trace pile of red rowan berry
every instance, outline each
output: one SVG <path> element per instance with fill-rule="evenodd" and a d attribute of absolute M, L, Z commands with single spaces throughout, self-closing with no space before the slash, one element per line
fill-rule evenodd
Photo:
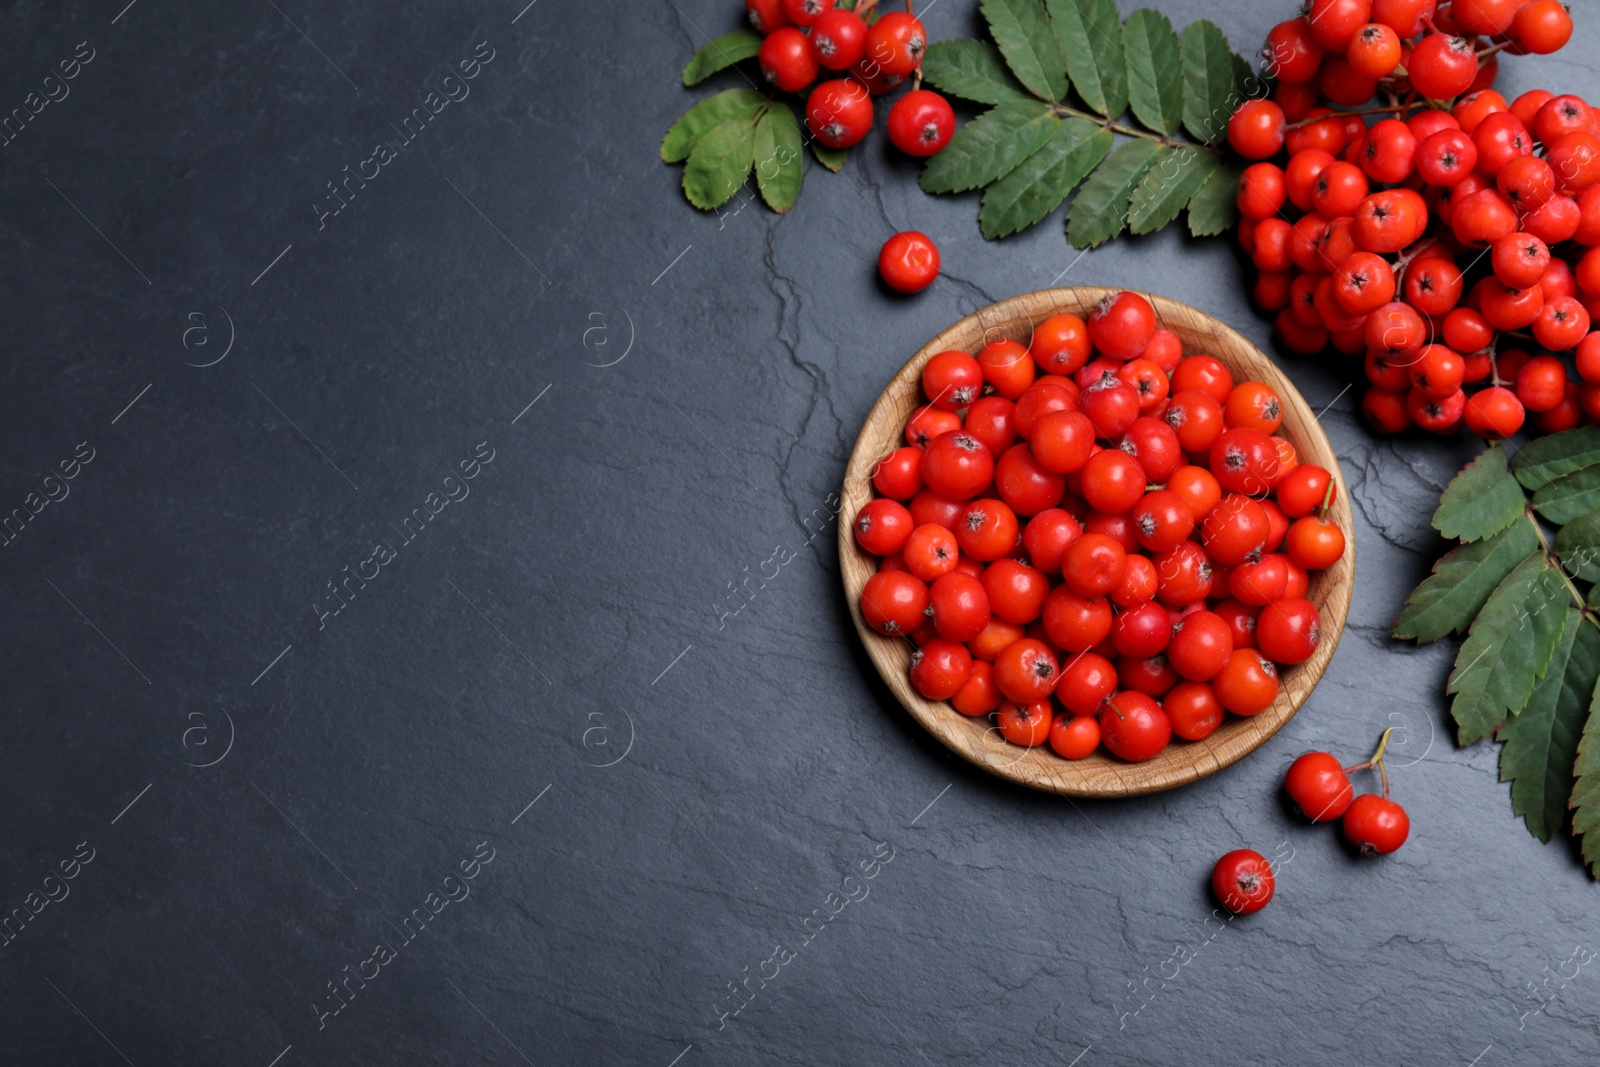
<path fill-rule="evenodd" d="M 1289 349 L 1312 354 L 1328 346 L 1365 360 L 1364 415 L 1381 432 L 1398 432 L 1413 424 L 1444 435 L 1462 427 L 1491 440 L 1519 431 L 1529 411 L 1538 430 L 1553 432 L 1600 419 L 1600 339 L 1590 332 L 1591 316 L 1600 309 L 1600 115 L 1579 97 L 1535 89 L 1510 102 L 1492 89 L 1500 52 L 1546 54 L 1565 46 L 1574 26 L 1565 5 L 1555 0 L 1313 0 L 1304 15 L 1273 27 L 1264 50 L 1277 83 L 1273 99 L 1243 102 L 1230 119 L 1229 143 L 1252 164 L 1238 183 L 1239 242 L 1258 270 L 1254 300 L 1276 316 L 1277 331 Z M 1575 352 L 1575 383 L 1556 353 Z M 1389 103 L 1366 107 L 1377 93 Z"/>
<path fill-rule="evenodd" d="M 1326 515 L 1336 485 L 1327 469 L 1299 461 L 1291 444 L 1279 436 L 1282 400 L 1261 381 L 1239 382 L 1215 356 L 1183 353 L 1179 337 L 1159 327 L 1153 306 L 1141 295 L 1121 292 L 1098 303 L 1086 319 L 1063 312 L 1036 325 L 1029 344 L 997 338 L 974 355 L 953 349 L 930 357 L 920 375 L 927 402 L 910 416 L 901 445 L 877 463 L 871 478 L 877 494 L 852 517 L 857 544 L 881 561 L 860 595 L 861 616 L 876 631 L 914 643 L 909 682 L 920 694 L 974 718 L 993 714 L 1005 739 L 1080 760 L 1102 746 L 1125 761 L 1150 760 L 1177 738 L 1194 741 L 1214 733 L 1228 712 L 1247 717 L 1267 709 L 1279 694 L 1279 668 L 1310 659 L 1323 635 L 1319 610 L 1306 596 L 1310 571 L 1329 567 L 1345 553 L 1345 535 Z"/>
<path fill-rule="evenodd" d="M 927 44 L 923 24 L 909 11 L 884 13 L 867 23 L 877 0 L 862 0 L 852 11 L 835 7 L 835 0 L 745 0 L 748 21 L 764 38 L 757 56 L 764 78 L 780 91 L 805 94 L 806 125 L 815 140 L 830 149 L 845 149 L 862 141 L 875 121 L 872 99 L 892 92 L 914 75 L 914 87 L 891 106 L 886 123 L 889 138 L 898 150 L 915 157 L 929 157 L 944 149 L 955 132 L 954 109 L 940 93 L 921 88 L 920 63 Z M 941 259 L 933 240 L 918 231 L 904 231 L 891 236 L 879 253 L 879 271 L 887 286 L 908 294 L 924 289 L 936 279 Z M 843 75 L 816 84 L 822 70 Z"/>

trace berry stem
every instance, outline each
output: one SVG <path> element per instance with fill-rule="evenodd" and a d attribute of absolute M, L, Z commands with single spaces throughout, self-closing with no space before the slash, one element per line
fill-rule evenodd
<path fill-rule="evenodd" d="M 1356 110 L 1334 110 L 1327 114 L 1302 119 L 1284 126 L 1286 130 L 1298 129 L 1324 120 L 1352 116 L 1363 116 L 1381 114 L 1398 114 L 1406 106 L 1398 103 L 1391 106 L 1381 106 Z"/>
<path fill-rule="evenodd" d="M 1336 484 L 1332 477 L 1330 476 L 1328 485 L 1318 511 L 1318 516 L 1319 520 L 1326 521 L 1327 512 L 1331 505 Z"/>
<path fill-rule="evenodd" d="M 1508 40 L 1477 51 L 1475 53 L 1480 62 L 1485 58 L 1498 53 L 1512 46 L 1512 42 Z"/>
<path fill-rule="evenodd" d="M 1385 784 L 1384 791 L 1387 797 L 1387 782 L 1386 773 L 1382 769 L 1382 759 L 1394 729 L 1394 727 L 1385 729 L 1373 754 L 1368 760 L 1362 763 L 1343 768 L 1346 774 L 1378 768 L 1384 779 Z"/>

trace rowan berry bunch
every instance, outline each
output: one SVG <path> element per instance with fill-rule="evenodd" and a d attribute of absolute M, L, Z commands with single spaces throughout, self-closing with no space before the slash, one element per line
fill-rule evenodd
<path fill-rule="evenodd" d="M 1413 424 L 1444 435 L 1464 426 L 1485 439 L 1505 438 L 1521 429 L 1529 412 L 1540 431 L 1553 432 L 1600 419 L 1600 341 L 1590 334 L 1591 317 L 1600 306 L 1600 115 L 1580 97 L 1533 90 L 1510 102 L 1492 88 L 1500 52 L 1549 54 L 1566 44 L 1574 27 L 1565 5 L 1553 0 L 1311 0 L 1306 15 L 1274 26 L 1265 49 L 1278 82 L 1273 99 L 1243 102 L 1229 120 L 1229 143 L 1251 161 L 1238 182 L 1239 242 L 1258 270 L 1253 298 L 1276 316 L 1277 331 L 1288 348 L 1310 354 L 1328 347 L 1362 359 L 1369 383 L 1362 410 L 1377 430 L 1395 433 Z M 1578 381 L 1569 381 L 1568 364 L 1551 354 L 1571 352 Z M 1366 107 L 1376 94 L 1388 103 Z"/>
<path fill-rule="evenodd" d="M 1058 313 L 1036 326 L 1029 344 L 997 338 L 975 355 L 955 350 L 935 354 L 924 366 L 920 383 L 928 402 L 910 416 L 901 445 L 877 465 L 871 478 L 877 494 L 852 519 L 858 545 L 881 560 L 859 598 L 863 619 L 878 632 L 914 642 L 909 681 L 919 693 L 972 717 L 994 715 L 1005 739 L 1080 760 L 1102 747 L 1126 761 L 1150 760 L 1172 741 L 1205 739 L 1229 714 L 1254 716 L 1277 699 L 1280 669 L 1309 660 L 1323 636 L 1319 610 L 1307 597 L 1309 572 L 1333 565 L 1345 552 L 1345 535 L 1326 515 L 1336 487 L 1327 469 L 1298 462 L 1293 445 L 1275 434 L 1284 416 L 1279 396 L 1263 382 L 1238 382 L 1215 356 L 1187 353 L 1142 295 L 1121 292 L 1099 303 L 1087 318 Z"/>
<path fill-rule="evenodd" d="M 764 38 L 756 55 L 764 78 L 779 91 L 806 94 L 805 121 L 812 135 L 826 148 L 845 149 L 863 140 L 872 127 L 874 116 L 872 98 L 893 92 L 918 72 L 927 41 L 923 25 L 910 11 L 876 14 L 876 0 L 867 0 L 848 9 L 830 0 L 744 0 L 750 26 Z M 915 88 L 890 107 L 887 124 L 890 140 L 899 150 L 916 157 L 932 156 L 946 146 L 955 130 L 954 110 L 938 92 L 921 89 L 919 76 Z"/>
<path fill-rule="evenodd" d="M 1392 732 L 1384 730 L 1374 754 L 1365 762 L 1344 768 L 1333 754 L 1322 751 L 1304 753 L 1291 764 L 1285 779 L 1285 790 L 1302 813 L 1313 822 L 1341 821 L 1345 837 L 1365 854 L 1388 854 L 1400 848 L 1409 835 L 1410 823 L 1408 815 L 1400 805 L 1389 798 L 1389 781 L 1383 757 Z M 1350 773 L 1378 770 L 1381 781 L 1381 794 L 1356 794 L 1349 778 Z"/>

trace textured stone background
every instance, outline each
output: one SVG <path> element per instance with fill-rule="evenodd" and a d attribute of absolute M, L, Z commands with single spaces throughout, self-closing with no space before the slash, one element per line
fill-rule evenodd
<path fill-rule="evenodd" d="M 656 146 L 690 101 L 677 72 L 702 39 L 737 24 L 736 1 L 396 4 L 28 2 L 6 5 L 0 109 L 10 110 L 86 40 L 91 62 L 0 154 L 6 356 L 0 375 L 0 511 L 10 512 L 85 441 L 95 457 L 4 551 L 7 728 L 0 752 L 2 907 L 19 909 L 84 842 L 94 859 L 3 950 L 4 1062 L 23 1064 L 771 1064 L 1592 1063 L 1600 979 L 1584 970 L 1538 1015 L 1529 989 L 1599 942 L 1595 890 L 1565 843 L 1542 847 L 1513 819 L 1493 748 L 1455 749 L 1440 694 L 1452 649 L 1399 647 L 1383 629 L 1438 550 L 1428 513 L 1470 444 L 1375 440 L 1357 422 L 1349 368 L 1285 359 L 1338 446 L 1358 507 L 1358 585 L 1349 628 L 1321 688 L 1291 725 L 1250 760 L 1191 788 L 1131 803 L 1081 804 L 1025 792 L 969 769 L 920 732 L 876 680 L 849 626 L 829 528 L 811 541 L 859 424 L 884 381 L 927 336 L 985 303 L 1056 282 L 1144 286 L 1200 307 L 1269 345 L 1230 245 L 1165 234 L 1079 255 L 1064 243 L 1060 215 L 1001 245 L 978 237 L 975 197 L 929 199 L 879 135 L 836 177 L 814 168 L 790 218 L 754 205 L 720 220 L 689 209 Z M 1369 863 L 1288 815 L 1276 789 L 1289 758 L 1313 745 L 1360 756 L 1396 725 L 1395 792 L 1413 813 L 1414 839 L 1390 860 Z M 316 203 L 483 41 L 494 58 L 408 148 L 320 230 Z M 1288 859 L 1274 906 L 1252 919 L 1210 924 L 1204 877 L 1217 854 L 1245 844 Z M 884 236 L 915 226 L 941 243 L 947 274 L 915 300 L 887 295 L 871 267 Z M 1504 83 L 1600 92 L 1591 69 L 1600 23 L 1583 10 L 1581 36 L 1562 58 L 1507 60 Z M 1286 0 L 1171 2 L 1175 23 L 1210 16 L 1245 50 L 1292 7 Z M 857 897 L 741 1011 L 729 992 L 848 885 Z M 410 544 L 394 531 L 482 441 L 493 462 Z M 320 627 L 314 606 L 384 538 L 399 549 L 379 577 Z M 719 623 L 718 601 L 780 547 L 798 553 L 740 613 Z M 380 940 L 402 947 L 336 1015 L 329 985 L 365 965 Z M 935 40 L 974 32 L 975 2 L 936 0 L 926 19 Z M 394 926 L 446 890 L 459 895 L 408 945 Z M 495 857 L 466 885 L 445 879 L 485 841 Z"/>

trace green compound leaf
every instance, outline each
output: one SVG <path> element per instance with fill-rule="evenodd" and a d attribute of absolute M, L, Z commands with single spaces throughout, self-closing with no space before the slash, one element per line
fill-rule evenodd
<path fill-rule="evenodd" d="M 788 211 L 795 203 L 801 187 L 803 166 L 803 147 L 798 121 L 790 107 L 775 101 L 756 123 L 753 153 L 753 163 L 760 193 L 770 208 L 780 214 Z"/>
<path fill-rule="evenodd" d="M 1237 200 L 1237 186 L 1245 168 L 1237 164 L 1228 164 L 1215 171 L 1191 198 L 1188 205 L 1188 224 L 1191 235 L 1195 237 L 1215 236 L 1228 231 L 1238 219 Z"/>
<path fill-rule="evenodd" d="M 695 146 L 689 157 L 683 178 L 683 186 L 686 196 L 695 207 L 708 211 L 719 206 L 731 198 L 745 182 L 752 167 L 756 126 L 748 119 L 740 117 L 722 122 L 706 133 Z"/>
<path fill-rule="evenodd" d="M 990 42 L 975 40 L 953 40 L 934 44 L 928 47 L 922 62 L 922 70 L 925 83 L 950 95 L 971 101 L 994 105 L 1030 99 L 1026 90 L 1009 71 L 999 51 Z"/>
<path fill-rule="evenodd" d="M 1511 460 L 1511 467 L 1519 481 L 1530 491 L 1537 491 L 1559 478 L 1584 468 L 1600 464 L 1600 427 L 1585 427 L 1538 438 L 1519 451 Z"/>
<path fill-rule="evenodd" d="M 1094 247 L 1118 235 L 1126 226 L 1129 200 L 1134 190 L 1161 153 L 1168 150 L 1152 141 L 1136 140 L 1126 143 L 1114 152 L 1106 162 L 1100 165 L 1076 196 L 1068 215 L 1067 232 L 1069 243 L 1080 249 Z"/>
<path fill-rule="evenodd" d="M 1185 129 L 1196 139 L 1206 144 L 1214 144 L 1225 137 L 1228 121 L 1239 99 L 1235 83 L 1236 71 L 1233 54 L 1225 36 L 1211 21 L 1202 19 L 1192 23 L 1185 29 L 1182 39 L 1184 113 L 1183 118 Z"/>
<path fill-rule="evenodd" d="M 1488 538 L 1453 549 L 1436 563 L 1432 574 L 1415 589 L 1391 629 L 1391 636 L 1401 639 L 1414 639 L 1420 643 L 1432 642 L 1450 633 L 1460 634 L 1466 631 L 1496 588 L 1518 565 L 1540 549 L 1538 538 L 1529 523 L 1520 523 Z"/>
<path fill-rule="evenodd" d="M 1110 150 L 1114 135 L 1095 124 L 1079 117 L 1062 122 L 1048 142 L 1016 168 L 985 191 L 979 217 L 980 228 L 987 239 L 997 239 L 1019 231 L 1038 222 L 1057 207 Z"/>
<path fill-rule="evenodd" d="M 699 142 L 711 129 L 728 120 L 738 118 L 753 120 L 765 101 L 766 95 L 754 89 L 740 88 L 725 91 L 707 98 L 692 107 L 677 120 L 669 130 L 661 146 L 661 155 L 664 162 L 673 163 L 685 161 Z"/>
<path fill-rule="evenodd" d="M 1044 6 L 1039 0 L 982 0 L 980 8 L 998 48 L 1018 80 L 1040 98 L 1053 102 L 1061 100 L 1067 93 L 1066 63 L 1056 38 L 1052 32 Z"/>
<path fill-rule="evenodd" d="M 1476 541 L 1505 529 L 1524 515 L 1527 504 L 1522 487 L 1509 470 L 1505 450 L 1497 444 L 1488 448 L 1458 473 L 1447 486 L 1432 520 L 1435 528 L 1445 537 L 1468 542 Z"/>
<path fill-rule="evenodd" d="M 1046 7 L 1074 88 L 1090 108 L 1109 118 L 1118 118 L 1128 107 L 1128 77 L 1122 49 L 1121 26 L 1114 0 L 1046 0 Z"/>
<path fill-rule="evenodd" d="M 813 154 L 820 164 L 832 172 L 837 173 L 841 170 L 848 157 L 848 149 L 837 149 L 822 145 L 819 141 L 812 139 L 810 145 Z"/>
<path fill-rule="evenodd" d="M 1582 468 L 1550 482 L 1533 495 L 1533 507 L 1548 521 L 1558 524 L 1568 523 L 1588 512 L 1600 507 L 1600 465 Z"/>
<path fill-rule="evenodd" d="M 1600 510 L 1584 514 L 1569 522 L 1559 530 L 1552 544 L 1552 548 L 1561 561 L 1564 570 L 1571 576 L 1590 582 L 1600 582 Z"/>
<path fill-rule="evenodd" d="M 1459 743 L 1466 746 L 1491 735 L 1508 717 L 1520 713 L 1529 701 L 1535 682 L 1546 674 L 1562 626 L 1568 595 L 1560 571 L 1546 565 L 1541 553 L 1524 560 L 1499 584 L 1472 625 L 1460 651 L 1446 691 L 1456 696 L 1450 708 L 1459 728 Z"/>
<path fill-rule="evenodd" d="M 1148 234 L 1163 227 L 1175 219 L 1192 197 L 1221 166 L 1220 159 L 1197 148 L 1182 147 L 1166 151 L 1147 171 L 1131 195 L 1129 205 L 1129 227 L 1135 235 Z"/>
<path fill-rule="evenodd" d="M 1561 616 L 1563 621 L 1547 672 L 1537 685 L 1522 712 L 1506 722 L 1498 733 L 1504 744 L 1500 760 L 1500 777 L 1511 782 L 1513 812 L 1522 816 L 1529 831 L 1545 843 L 1564 826 L 1569 800 L 1574 792 L 1575 766 L 1600 668 L 1600 631 L 1571 605 Z"/>
<path fill-rule="evenodd" d="M 1582 835 L 1582 852 L 1594 878 L 1600 879 L 1600 713 L 1600 693 L 1589 697 L 1587 718 L 1578 746 L 1574 770 L 1575 782 L 1569 803 L 1573 813 L 1573 832 Z"/>
<path fill-rule="evenodd" d="M 944 149 L 927 162 L 920 179 L 920 186 L 928 193 L 962 192 L 990 184 L 1008 173 L 1047 142 L 1060 122 L 1049 105 L 1041 102 L 1004 103 L 987 111 L 958 130 Z"/>
<path fill-rule="evenodd" d="M 743 60 L 755 57 L 759 51 L 763 38 L 752 29 L 742 28 L 720 36 L 709 41 L 694 55 L 684 70 L 682 79 L 685 86 L 693 86 L 715 73 Z"/>
<path fill-rule="evenodd" d="M 1128 72 L 1128 91 L 1133 114 L 1150 130 L 1169 135 L 1179 127 L 1183 113 L 1183 72 L 1179 40 L 1166 16 L 1152 9 L 1141 9 L 1133 12 L 1124 24 L 1122 33 Z"/>

